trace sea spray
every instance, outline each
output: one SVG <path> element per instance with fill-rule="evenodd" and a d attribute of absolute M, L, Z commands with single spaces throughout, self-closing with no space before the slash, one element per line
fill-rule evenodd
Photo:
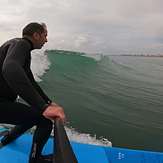
<path fill-rule="evenodd" d="M 46 54 L 46 51 L 40 50 L 38 51 L 33 51 L 31 56 L 32 56 L 31 64 L 31 68 L 34 75 L 36 81 L 40 82 L 41 80 L 41 76 L 49 69 L 50 65 L 50 63 Z"/>

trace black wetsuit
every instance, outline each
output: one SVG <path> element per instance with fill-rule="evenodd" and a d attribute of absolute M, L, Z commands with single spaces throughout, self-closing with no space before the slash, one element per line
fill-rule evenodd
<path fill-rule="evenodd" d="M 31 50 L 33 50 L 33 46 L 31 41 L 26 38 L 16 38 L 11 40 L 10 40 L 3 44 L 0 48 L 0 123 L 15 124 L 13 125 L 17 125 L 10 131 L 8 135 L 2 138 L 1 142 L 4 146 L 15 139 L 23 133 L 28 129 L 36 125 L 37 127 L 34 133 L 33 140 L 32 148 L 31 150 L 29 162 L 33 162 L 36 158 L 40 156 L 43 147 L 50 135 L 52 128 L 52 122 L 41 115 L 45 109 L 51 102 L 51 101 L 48 97 L 42 90 L 35 80 L 32 73 L 30 68 L 31 60 Z M 15 101 L 18 95 L 30 105 L 23 104 Z"/>

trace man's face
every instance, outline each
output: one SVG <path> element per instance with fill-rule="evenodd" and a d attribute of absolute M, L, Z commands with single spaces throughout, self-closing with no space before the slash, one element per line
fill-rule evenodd
<path fill-rule="evenodd" d="M 48 41 L 47 38 L 47 30 L 45 29 L 46 30 L 42 33 L 35 33 L 34 36 L 35 41 L 34 46 L 35 49 L 41 49 L 46 42 Z"/>

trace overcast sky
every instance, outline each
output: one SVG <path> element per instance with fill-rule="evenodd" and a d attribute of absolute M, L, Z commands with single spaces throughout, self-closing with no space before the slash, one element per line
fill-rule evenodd
<path fill-rule="evenodd" d="M 23 0 L 1 0 L 0 9 L 0 44 L 13 37 L 21 37 L 21 31 L 24 26 L 25 25 L 32 21 L 44 22 L 47 24 L 49 32 L 48 37 L 49 41 L 45 48 L 56 49 L 60 49 L 80 51 L 95 53 L 113 54 L 126 53 L 151 53 L 155 54 L 159 53 L 163 54 L 163 0 L 84 0 L 29 0 L 31 1 Z"/>

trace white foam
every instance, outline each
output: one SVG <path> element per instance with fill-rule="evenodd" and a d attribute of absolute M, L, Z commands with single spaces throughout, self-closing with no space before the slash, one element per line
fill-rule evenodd
<path fill-rule="evenodd" d="M 39 81 L 37 82 L 41 81 L 41 78 L 40 78 L 46 71 L 47 70 L 48 70 L 50 65 L 50 61 L 48 59 L 47 55 L 45 55 L 45 51 L 43 50 L 38 50 L 40 51 L 36 50 L 38 51 L 32 51 L 32 54 L 31 67 L 33 73 L 36 81 Z"/>
<path fill-rule="evenodd" d="M 112 143 L 108 140 L 107 139 L 102 137 L 99 139 L 97 139 L 96 135 L 92 136 L 89 134 L 84 133 L 80 133 L 74 130 L 76 129 L 72 128 L 65 127 L 67 135 L 68 135 L 69 140 L 76 142 L 87 144 L 99 145 L 104 146 L 112 146 Z"/>

